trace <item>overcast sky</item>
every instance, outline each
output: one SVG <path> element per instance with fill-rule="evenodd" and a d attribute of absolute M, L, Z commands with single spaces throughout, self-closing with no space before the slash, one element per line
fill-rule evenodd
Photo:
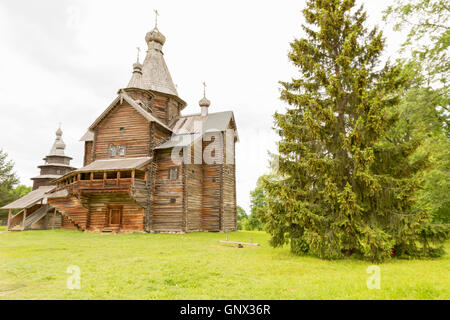
<path fill-rule="evenodd" d="M 207 96 L 211 101 L 210 112 L 232 110 L 235 114 L 240 140 L 236 150 L 238 204 L 249 210 L 249 193 L 255 186 L 257 178 L 267 171 L 268 159 L 267 150 L 275 150 L 276 137 L 272 131 L 274 111 L 286 108 L 279 99 L 279 80 L 288 80 L 297 73 L 287 58 L 289 42 L 302 35 L 300 26 L 303 20 L 301 11 L 305 4 L 305 0 L 255 1 L 244 0 L 210 1 L 142 1 L 2 0 L 0 4 L 0 146 L 16 164 L 15 169 L 23 185 L 32 185 L 30 178 L 39 174 L 37 167 L 52 146 L 58 124 L 62 122 L 63 139 L 67 145 L 66 154 L 72 156 L 74 166 L 82 167 L 83 143 L 78 141 L 89 126 L 115 98 L 117 91 L 128 84 L 136 56 L 136 47 L 141 47 L 143 60 L 146 48 L 145 34 L 154 27 L 154 8 L 160 12 L 158 27 L 167 39 L 163 49 L 166 61 L 181 98 L 189 103 L 183 114 L 199 112 L 198 100 L 202 97 L 202 82 L 207 81 Z M 380 24 L 382 12 L 393 0 L 364 0 L 371 25 Z M 403 38 L 388 26 L 384 29 L 388 42 L 387 56 L 394 57 Z"/>

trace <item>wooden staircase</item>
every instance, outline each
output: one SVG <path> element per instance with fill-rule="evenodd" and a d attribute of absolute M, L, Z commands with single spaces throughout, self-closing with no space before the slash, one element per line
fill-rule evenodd
<path fill-rule="evenodd" d="M 25 211 L 24 209 L 22 210 L 16 214 L 10 217 L 7 227 L 7 231 L 22 231 L 22 229 L 23 215 Z"/>
<path fill-rule="evenodd" d="M 88 209 L 84 206 L 85 204 L 83 200 L 81 200 L 74 196 L 71 196 L 63 198 L 49 198 L 48 201 L 51 206 L 55 208 L 68 220 L 80 230 L 85 231 L 87 227 L 88 213 Z"/>
<path fill-rule="evenodd" d="M 40 208 L 28 216 L 26 216 L 23 227 L 23 230 L 29 230 L 32 225 L 40 220 L 44 217 L 45 217 L 48 212 L 51 206 L 45 205 Z"/>

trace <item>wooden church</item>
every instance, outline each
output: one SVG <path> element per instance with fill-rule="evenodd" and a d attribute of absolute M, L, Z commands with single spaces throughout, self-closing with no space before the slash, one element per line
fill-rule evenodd
<path fill-rule="evenodd" d="M 204 95 L 199 104 L 199 114 L 181 115 L 187 104 L 179 97 L 164 59 L 163 48 L 166 38 L 156 27 L 145 36 L 148 47 L 146 57 L 142 64 L 138 60 L 133 66 L 133 72 L 127 87 L 120 89 L 115 99 L 91 125 L 81 139 L 84 143 L 84 163 L 82 168 L 73 170 L 65 158 L 63 167 L 56 167 L 60 175 L 56 176 L 44 172 L 34 179 L 35 186 L 52 184 L 41 196 L 41 206 L 46 206 L 47 213 L 60 218 L 60 228 L 105 232 L 126 232 L 135 231 L 179 233 L 201 231 L 227 232 L 237 230 L 235 160 L 235 142 L 239 141 L 233 111 L 214 113 L 209 112 L 210 102 Z M 10 214 L 10 220 L 23 221 L 23 230 L 29 218 Z"/>

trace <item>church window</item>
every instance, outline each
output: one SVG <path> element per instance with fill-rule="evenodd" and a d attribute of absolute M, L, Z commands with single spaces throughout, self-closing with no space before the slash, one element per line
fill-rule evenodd
<path fill-rule="evenodd" d="M 125 156 L 126 152 L 126 147 L 125 145 L 122 145 L 118 146 L 118 155 L 121 156 Z"/>
<path fill-rule="evenodd" d="M 126 154 L 126 146 L 124 145 L 110 145 L 109 149 L 109 153 L 110 157 L 125 156 Z"/>
<path fill-rule="evenodd" d="M 178 178 L 178 168 L 174 167 L 169 169 L 169 180 L 177 180 Z"/>
<path fill-rule="evenodd" d="M 113 145 L 110 145 L 109 152 L 110 152 L 110 156 L 113 157 L 117 156 L 117 146 Z"/>

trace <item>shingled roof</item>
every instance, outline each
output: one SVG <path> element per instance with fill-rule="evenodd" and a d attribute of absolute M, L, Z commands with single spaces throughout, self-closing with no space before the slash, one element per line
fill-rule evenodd
<path fill-rule="evenodd" d="M 41 186 L 41 187 L 37 189 L 30 192 L 24 196 L 17 200 L 1 208 L 0 209 L 20 209 L 27 208 L 41 201 L 45 204 L 47 198 L 46 193 L 51 191 L 57 187 L 54 186 Z"/>
<path fill-rule="evenodd" d="M 86 166 L 74 171 L 78 173 L 81 172 L 102 171 L 113 170 L 121 170 L 138 169 L 150 162 L 151 157 L 140 157 L 138 158 L 131 158 L 115 159 L 97 160 L 93 162 Z"/>
<path fill-rule="evenodd" d="M 146 41 L 148 45 L 148 51 L 142 67 L 142 83 L 144 89 L 169 94 L 178 97 L 178 94 L 163 56 L 162 48 L 165 42 L 165 38 L 155 25 L 155 28 L 146 35 Z"/>
<path fill-rule="evenodd" d="M 203 134 L 207 133 L 220 132 L 226 131 L 229 126 L 230 121 L 234 121 L 234 115 L 232 111 L 224 111 L 226 112 L 210 113 L 205 116 L 198 114 L 189 115 L 181 117 L 172 125 L 172 130 L 174 134 L 170 140 L 155 148 L 156 149 L 165 149 L 175 147 L 181 147 L 189 145 L 196 140 L 201 138 Z M 201 128 L 196 128 L 196 126 L 200 125 L 195 122 L 202 123 L 202 132 L 197 132 L 195 131 Z M 238 141 L 237 131 L 235 128 L 235 135 Z"/>

